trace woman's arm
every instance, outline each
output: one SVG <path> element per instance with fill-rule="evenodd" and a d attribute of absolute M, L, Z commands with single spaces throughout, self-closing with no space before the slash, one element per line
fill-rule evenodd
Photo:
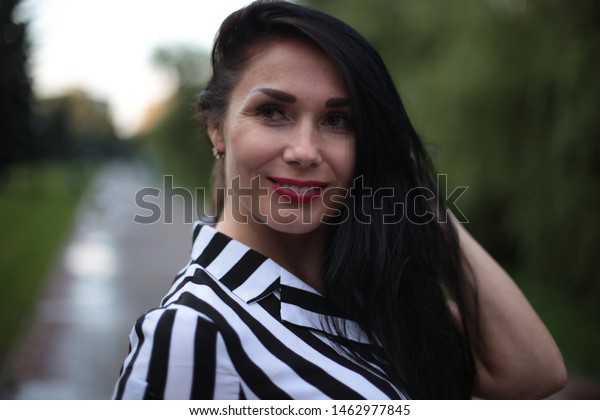
<path fill-rule="evenodd" d="M 471 346 L 475 357 L 477 370 L 475 393 L 477 397 L 506 399 L 519 398 L 542 398 L 558 391 L 565 385 L 567 375 L 562 355 L 549 332 L 517 286 L 503 269 L 463 227 L 454 220 L 462 252 L 466 262 L 466 278 L 471 284 L 463 288 L 463 292 L 468 313 L 465 319 L 470 332 Z"/>

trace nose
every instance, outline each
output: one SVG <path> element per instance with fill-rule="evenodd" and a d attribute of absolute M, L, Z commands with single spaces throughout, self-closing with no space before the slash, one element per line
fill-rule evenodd
<path fill-rule="evenodd" d="M 283 159 L 288 163 L 298 164 L 301 167 L 307 167 L 321 163 L 322 159 L 319 142 L 320 138 L 317 129 L 310 124 L 299 124 L 291 134 L 289 143 L 287 144 L 283 154 Z"/>

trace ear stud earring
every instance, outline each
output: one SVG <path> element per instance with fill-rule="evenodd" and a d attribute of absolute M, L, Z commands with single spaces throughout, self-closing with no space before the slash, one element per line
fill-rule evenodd
<path fill-rule="evenodd" d="M 216 160 L 219 160 L 223 158 L 225 153 L 218 151 L 216 147 L 213 147 L 212 150 L 213 155 Z"/>

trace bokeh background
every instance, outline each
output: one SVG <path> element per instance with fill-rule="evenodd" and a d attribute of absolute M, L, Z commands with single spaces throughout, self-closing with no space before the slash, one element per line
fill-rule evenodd
<path fill-rule="evenodd" d="M 200 212 L 212 160 L 207 142 L 193 117 L 193 98 L 207 78 L 210 42 L 221 20 L 245 1 L 173 1 L 159 9 L 146 2 L 78 2 L 66 0 L 5 0 L 0 2 L 0 351 L 0 397 L 31 399 L 108 398 L 127 347 L 127 333 L 138 315 L 156 305 L 187 256 L 191 215 Z M 597 398 L 600 381 L 600 281 L 598 267 L 600 188 L 600 3 L 595 0 L 370 0 L 304 0 L 306 4 L 342 18 L 363 33 L 382 54 L 396 82 L 412 120 L 433 154 L 439 173 L 447 175 L 449 193 L 457 186 L 469 186 L 456 204 L 469 221 L 468 229 L 510 272 L 547 325 L 563 352 L 572 379 L 560 398 Z M 155 224 L 133 224 L 134 215 L 148 213 L 135 202 L 136 193 L 144 187 L 158 187 L 162 217 Z M 52 28 L 60 27 L 65 14 L 74 29 L 59 36 Z M 89 64 L 84 77 L 68 79 L 78 64 Z M 101 16 L 93 10 L 99 3 L 109 3 Z M 171 175 L 175 186 L 166 185 L 164 175 Z M 94 60 L 83 55 L 77 47 L 93 53 Z M 98 22 L 88 22 L 90 9 Z M 161 197 L 178 196 L 166 203 Z"/>

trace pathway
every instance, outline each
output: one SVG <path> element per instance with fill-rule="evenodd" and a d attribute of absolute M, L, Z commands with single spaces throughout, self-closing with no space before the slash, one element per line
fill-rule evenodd
<path fill-rule="evenodd" d="M 111 396 L 120 366 L 127 352 L 129 332 L 138 316 L 155 306 L 166 292 L 175 274 L 187 261 L 191 239 L 191 225 L 183 223 L 182 203 L 174 200 L 174 224 L 165 224 L 162 219 L 152 224 L 138 224 L 133 222 L 134 214 L 148 215 L 150 210 L 138 208 L 133 200 L 138 189 L 151 186 L 159 187 L 147 169 L 139 165 L 127 163 L 111 163 L 100 170 L 80 204 L 73 230 L 50 276 L 32 319 L 30 330 L 25 333 L 9 364 L 10 391 L 7 398 L 26 399 L 105 399 Z"/>

